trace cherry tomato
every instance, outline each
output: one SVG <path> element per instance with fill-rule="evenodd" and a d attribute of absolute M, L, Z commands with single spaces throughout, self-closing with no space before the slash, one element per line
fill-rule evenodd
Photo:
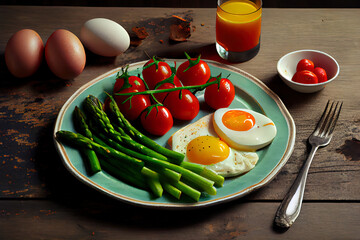
<path fill-rule="evenodd" d="M 176 74 L 184 86 L 188 86 L 199 85 L 205 84 L 209 79 L 211 75 L 211 72 L 209 67 L 207 63 L 201 60 L 200 59 L 200 55 L 197 59 L 193 58 L 192 59 L 186 54 L 189 60 L 181 64 L 177 70 Z"/>
<path fill-rule="evenodd" d="M 182 86 L 179 79 L 178 79 L 176 75 L 175 75 L 170 76 L 174 78 L 173 79 L 172 81 L 171 78 L 168 78 L 170 82 L 166 82 L 162 84 L 158 87 L 157 86 L 156 90 L 167 89 L 178 87 L 180 87 Z M 170 92 L 165 92 L 161 93 L 155 93 L 154 95 L 157 100 L 162 103 L 164 103 L 163 102 L 165 98 L 169 93 Z"/>
<path fill-rule="evenodd" d="M 191 120 L 196 117 L 199 112 L 200 107 L 198 99 L 188 90 L 184 89 L 185 90 L 181 90 L 170 92 L 169 93 L 165 99 L 163 105 L 169 109 L 173 117 L 173 118 L 181 120 Z M 180 97 L 180 91 L 182 91 L 182 96 L 180 100 Z"/>
<path fill-rule="evenodd" d="M 305 84 L 314 84 L 318 83 L 318 79 L 316 75 L 312 72 L 307 70 L 303 70 L 295 73 L 292 79 L 292 81 Z"/>
<path fill-rule="evenodd" d="M 233 85 L 229 79 L 223 78 L 220 81 L 220 85 L 216 84 L 211 85 L 206 88 L 205 91 L 204 95 L 205 101 L 209 106 L 215 109 L 224 108 L 228 107 L 232 102 L 235 96 L 235 89 Z M 210 81 L 214 81 L 218 80 L 214 77 L 214 78 L 210 79 Z"/>
<path fill-rule="evenodd" d="M 320 67 L 316 67 L 313 72 L 316 76 L 317 76 L 318 80 L 319 83 L 324 82 L 326 82 L 328 80 L 326 71 L 322 68 Z"/>
<path fill-rule="evenodd" d="M 136 95 L 132 96 L 132 98 L 124 103 L 123 102 L 130 96 L 121 96 L 115 95 L 114 97 L 117 104 L 120 110 L 125 117 L 126 119 L 131 121 L 136 119 L 140 116 L 141 112 L 151 105 L 150 99 L 148 95 Z M 119 92 L 119 93 L 140 92 L 137 90 L 129 89 L 125 89 Z"/>
<path fill-rule="evenodd" d="M 155 93 L 154 96 L 159 102 L 163 103 L 164 100 L 169 93 L 170 92 L 165 92 L 161 93 Z M 174 88 L 174 85 L 170 83 L 166 83 L 162 84 L 159 88 L 158 86 L 157 90 L 167 89 Z"/>
<path fill-rule="evenodd" d="M 144 66 L 142 73 L 142 75 L 149 88 L 150 89 L 154 89 L 154 88 L 157 83 L 170 77 L 172 73 L 171 68 L 168 63 L 159 60 L 155 58 L 149 60 Z"/>
<path fill-rule="evenodd" d="M 151 134 L 158 136 L 161 136 L 165 134 L 172 128 L 173 124 L 173 118 L 170 112 L 166 107 L 162 106 L 150 106 L 147 110 L 143 111 L 140 117 L 140 120 L 142 125 L 145 130 Z"/>
<path fill-rule="evenodd" d="M 313 71 L 314 69 L 314 64 L 311 60 L 307 59 L 303 59 L 299 61 L 297 65 L 296 71 L 300 71 L 305 70 Z"/>
<path fill-rule="evenodd" d="M 123 88 L 128 88 L 133 90 L 144 91 L 146 90 L 145 85 L 142 79 L 136 76 L 130 76 L 127 71 L 127 69 L 124 69 L 122 75 L 121 75 L 118 76 L 114 85 L 114 87 L 113 92 L 116 93 L 120 91 L 123 87 L 124 83 L 127 84 L 131 84 Z"/>
<path fill-rule="evenodd" d="M 141 91 L 145 91 L 146 89 L 144 84 L 141 78 L 140 78 L 136 76 L 130 76 L 128 79 L 131 86 L 130 88 L 136 90 Z M 122 87 L 124 83 L 124 79 L 122 78 L 118 78 L 115 83 L 113 92 L 119 92 Z"/>

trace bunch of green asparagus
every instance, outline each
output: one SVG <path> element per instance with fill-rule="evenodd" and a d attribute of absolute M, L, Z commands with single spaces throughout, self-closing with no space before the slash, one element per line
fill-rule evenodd
<path fill-rule="evenodd" d="M 224 182 L 224 178 L 201 165 L 183 161 L 184 155 L 166 148 L 158 144 L 150 138 L 144 135 L 133 126 L 122 114 L 112 96 L 108 95 L 110 99 L 108 111 L 104 112 L 103 103 L 97 98 L 91 95 L 86 97 L 83 103 L 82 110 L 78 107 L 75 107 L 74 114 L 74 124 L 77 132 L 65 131 L 61 130 L 56 133 L 57 140 L 61 142 L 77 148 L 80 150 L 89 169 L 89 174 L 95 174 L 103 169 L 110 174 L 123 181 L 134 186 L 151 191 L 155 197 L 161 197 L 164 190 L 179 200 L 182 194 L 186 195 L 195 201 L 199 201 L 202 191 L 212 195 L 216 194 L 216 187 L 221 187 Z"/>

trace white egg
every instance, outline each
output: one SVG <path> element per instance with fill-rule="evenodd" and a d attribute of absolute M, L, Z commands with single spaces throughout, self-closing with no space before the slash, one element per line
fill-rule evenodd
<path fill-rule="evenodd" d="M 220 139 L 216 133 L 213 124 L 213 114 L 206 115 L 197 121 L 184 127 L 173 134 L 168 142 L 174 151 L 180 152 L 185 155 L 184 161 L 186 161 L 201 164 L 221 175 L 227 177 L 236 176 L 247 172 L 254 168 L 258 160 L 258 155 L 254 152 L 244 152 L 233 149 Z"/>
<path fill-rule="evenodd" d="M 80 38 L 84 45 L 91 51 L 96 54 L 103 56 L 109 57 L 113 57 L 119 55 L 124 52 L 129 48 L 130 42 L 130 38 L 128 32 L 119 24 L 111 20 L 104 18 L 95 18 L 91 19 L 84 23 L 81 29 Z"/>
<path fill-rule="evenodd" d="M 216 132 L 219 136 L 222 139 L 230 146 L 236 149 L 246 151 L 255 151 L 269 145 L 275 137 L 277 132 L 276 126 L 272 120 L 264 115 L 254 111 L 246 109 L 233 109 L 223 108 L 215 111 L 214 116 L 214 127 Z"/>

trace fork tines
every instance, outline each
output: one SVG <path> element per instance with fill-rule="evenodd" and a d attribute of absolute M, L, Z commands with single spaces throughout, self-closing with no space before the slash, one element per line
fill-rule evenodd
<path fill-rule="evenodd" d="M 339 117 L 343 102 L 341 101 L 331 101 L 329 100 L 321 117 L 319 121 L 315 131 L 314 134 L 318 135 L 323 136 L 331 135 L 332 134 L 335 127 L 337 121 Z"/>

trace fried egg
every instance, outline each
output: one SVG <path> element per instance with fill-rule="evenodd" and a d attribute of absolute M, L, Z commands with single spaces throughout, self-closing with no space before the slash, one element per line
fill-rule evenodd
<path fill-rule="evenodd" d="M 254 168 L 258 160 L 258 155 L 254 152 L 239 151 L 229 146 L 225 141 L 221 140 L 214 129 L 213 120 L 214 114 L 210 114 L 203 117 L 197 121 L 182 128 L 173 134 L 168 142 L 172 149 L 185 155 L 184 161 L 200 164 L 205 166 L 209 169 L 225 177 L 236 176 L 247 172 Z"/>
<path fill-rule="evenodd" d="M 223 108 L 215 111 L 213 120 L 214 128 L 219 137 L 229 145 L 229 146 L 238 150 L 247 151 L 255 151 L 269 145 L 275 137 L 277 132 L 276 126 L 272 120 L 264 115 L 254 111 L 246 109 L 233 109 Z"/>

